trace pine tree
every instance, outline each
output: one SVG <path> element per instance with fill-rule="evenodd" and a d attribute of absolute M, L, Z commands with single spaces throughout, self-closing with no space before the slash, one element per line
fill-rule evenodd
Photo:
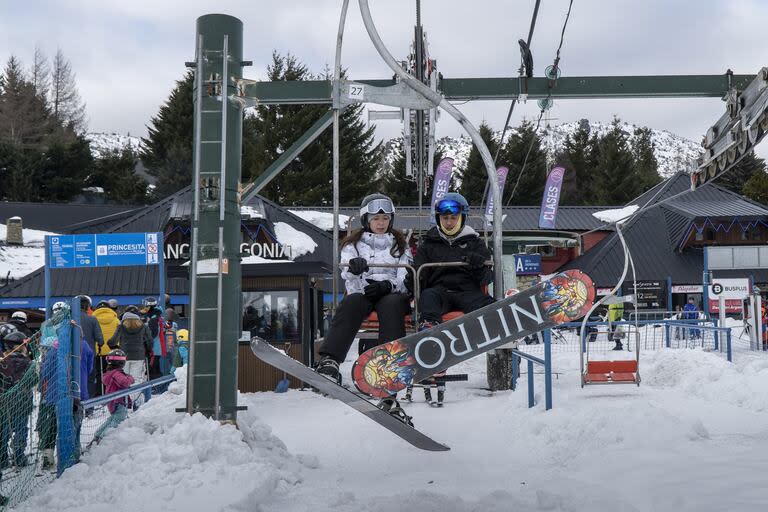
<path fill-rule="evenodd" d="M 0 139 L 14 145 L 28 147 L 41 144 L 52 131 L 52 125 L 49 121 L 46 106 L 43 100 L 36 95 L 33 85 L 25 79 L 21 64 L 15 56 L 10 56 L 0 78 Z"/>
<path fill-rule="evenodd" d="M 498 165 L 508 165 L 509 172 L 503 196 L 505 206 L 510 205 L 516 206 L 523 205 L 540 205 L 547 174 L 547 165 L 546 152 L 542 145 L 541 139 L 537 132 L 534 124 L 526 120 L 513 132 L 500 153 Z"/>
<path fill-rule="evenodd" d="M 753 151 L 750 151 L 732 168 L 718 178 L 715 183 L 722 187 L 739 194 L 743 194 L 746 185 L 752 177 L 759 172 L 764 172 L 765 168 L 765 161 L 755 155 Z M 757 179 L 755 183 L 759 183 L 761 179 Z"/>
<path fill-rule="evenodd" d="M 81 99 L 76 86 L 75 75 L 68 60 L 64 56 L 62 50 L 58 49 L 51 68 L 50 93 L 50 102 L 53 118 L 64 128 L 75 133 L 83 133 L 86 129 L 85 106 Z"/>
<path fill-rule="evenodd" d="M 561 204 L 574 205 L 586 205 L 595 204 L 596 193 L 594 187 L 594 160 L 593 147 L 595 143 L 595 138 L 590 136 L 590 130 L 588 122 L 582 122 L 573 134 L 568 134 L 564 141 L 562 150 L 556 155 L 555 162 L 566 170 L 561 191 Z"/>
<path fill-rule="evenodd" d="M 45 152 L 43 159 L 35 165 L 33 173 L 34 191 L 31 199 L 35 201 L 50 202 L 60 202 L 70 200 L 81 192 L 93 166 L 93 159 L 89 142 L 84 135 L 77 135 L 72 141 L 60 138 L 53 138 Z"/>
<path fill-rule="evenodd" d="M 129 147 L 117 149 L 94 160 L 93 170 L 88 177 L 86 183 L 90 187 L 101 187 L 104 191 L 104 196 L 111 202 L 121 204 L 145 204 L 149 201 L 148 185 L 145 179 L 135 173 L 135 169 L 138 158 L 137 154 Z"/>
<path fill-rule="evenodd" d="M 636 128 L 632 142 L 632 152 L 634 161 L 633 172 L 636 183 L 635 187 L 636 191 L 635 195 L 639 195 L 659 183 L 662 179 L 658 172 L 658 163 L 655 156 L 655 147 L 652 141 L 652 132 L 650 128 L 646 127 Z"/>
<path fill-rule="evenodd" d="M 756 171 L 745 184 L 743 189 L 742 194 L 751 199 L 768 206 L 768 173 L 766 173 L 764 169 L 761 171 Z"/>
<path fill-rule="evenodd" d="M 467 200 L 472 205 L 481 205 L 488 180 L 488 173 L 481 155 L 477 147 L 473 145 L 469 155 L 465 169 L 459 169 L 458 174 L 461 180 L 461 185 L 459 191 Z M 498 143 L 494 137 L 493 131 L 484 120 L 480 125 L 478 130 L 482 139 L 490 151 L 491 155 L 495 155 L 498 147 Z M 500 159 L 498 166 L 504 165 Z"/>
<path fill-rule="evenodd" d="M 619 119 L 615 117 L 608 132 L 597 139 L 595 149 L 595 189 L 597 204 L 608 205 L 622 205 L 639 195 L 640 187 L 636 182 L 633 170 L 634 166 L 634 160 L 632 152 L 629 146 L 629 136 L 624 130 Z"/>
<path fill-rule="evenodd" d="M 178 80 L 167 101 L 161 106 L 157 115 L 151 118 L 147 138 L 142 138 L 140 157 L 149 174 L 157 178 L 154 194 L 156 199 L 163 198 L 190 184 L 192 180 L 192 157 L 194 112 L 193 97 L 194 73 L 189 70 L 182 79 Z"/>

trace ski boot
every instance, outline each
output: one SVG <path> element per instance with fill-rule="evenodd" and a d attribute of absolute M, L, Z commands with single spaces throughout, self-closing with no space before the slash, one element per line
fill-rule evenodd
<path fill-rule="evenodd" d="M 616 343 L 615 347 L 611 350 L 617 351 L 619 351 L 623 350 L 623 345 L 621 341 L 617 341 L 614 343 Z"/>
<path fill-rule="evenodd" d="M 411 402 L 413 401 L 412 395 L 413 389 L 413 384 L 409 384 L 406 389 L 405 395 L 404 396 L 404 400 Z"/>
<path fill-rule="evenodd" d="M 404 410 L 401 407 L 395 396 L 389 396 L 391 397 L 382 398 L 376 406 L 387 412 L 409 426 L 413 427 L 412 417 L 406 414 Z"/>
<path fill-rule="evenodd" d="M 427 385 L 424 386 L 424 391 L 425 401 L 431 404 L 432 402 L 432 398 L 431 387 Z"/>
<path fill-rule="evenodd" d="M 342 382 L 341 374 L 339 368 L 339 363 L 329 356 L 325 355 L 320 359 L 315 368 L 315 372 L 325 377 L 341 386 Z"/>
<path fill-rule="evenodd" d="M 440 382 L 437 386 L 437 401 L 430 404 L 431 406 L 436 407 L 443 407 L 444 398 L 445 392 L 445 384 Z"/>

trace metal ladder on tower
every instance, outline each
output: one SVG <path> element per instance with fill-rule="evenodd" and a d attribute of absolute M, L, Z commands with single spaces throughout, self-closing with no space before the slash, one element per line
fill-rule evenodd
<path fill-rule="evenodd" d="M 223 274 L 227 272 L 229 262 L 224 255 L 225 187 L 227 167 L 226 157 L 228 64 L 228 36 L 224 35 L 222 51 L 212 50 L 203 52 L 203 35 L 198 38 L 195 79 L 196 87 L 194 112 L 195 118 L 194 149 L 194 197 L 192 217 L 191 258 L 190 266 L 191 298 L 190 303 L 191 315 L 190 328 L 192 339 L 190 346 L 190 366 L 193 372 L 188 385 L 188 412 L 195 412 L 195 380 L 210 379 L 214 381 L 214 403 L 213 418 L 219 419 L 220 409 L 222 318 Z M 209 369 L 201 373 L 196 372 L 195 350 L 207 345 L 215 346 L 216 361 L 214 373 Z M 204 80 L 204 64 L 208 53 L 222 53 L 222 71 L 211 75 Z M 200 240 L 200 222 L 211 222 L 211 216 L 217 217 L 217 239 Z M 218 136 L 202 132 L 202 116 L 219 116 L 221 129 Z M 216 150 L 220 152 L 219 169 L 203 168 L 202 162 L 207 152 Z M 204 89 L 209 97 L 218 97 L 220 107 L 212 109 L 203 106 Z"/>

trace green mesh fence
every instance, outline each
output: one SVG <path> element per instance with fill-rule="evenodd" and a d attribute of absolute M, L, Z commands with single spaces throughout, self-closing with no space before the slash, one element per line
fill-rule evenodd
<path fill-rule="evenodd" d="M 23 344 L 0 355 L 0 478 L 0 512 L 17 505 L 31 495 L 38 488 L 51 482 L 67 468 L 76 463 L 88 448 L 116 428 L 126 416 L 138 408 L 153 395 L 164 392 L 175 377 L 169 376 L 142 383 L 146 378 L 146 364 L 137 370 L 137 384 L 121 392 L 80 402 L 80 354 L 79 329 L 69 323 L 72 319 L 69 309 L 64 309 L 42 325 L 40 330 Z M 109 410 L 108 404 L 116 400 L 125 405 L 122 415 Z M 94 364 L 102 364 L 97 356 Z"/>
<path fill-rule="evenodd" d="M 30 495 L 36 487 L 44 485 L 56 478 L 57 467 L 56 460 L 57 452 L 71 453 L 71 450 L 57 450 L 57 443 L 61 427 L 72 419 L 71 404 L 67 412 L 62 406 L 71 401 L 69 378 L 71 366 L 71 345 L 72 341 L 69 310 L 65 309 L 43 324 L 41 330 L 24 343 L 13 348 L 7 347 L 0 358 L 0 469 L 2 476 L 0 480 L 0 510 L 16 505 Z M 59 350 L 59 343 L 64 345 L 63 350 Z"/>

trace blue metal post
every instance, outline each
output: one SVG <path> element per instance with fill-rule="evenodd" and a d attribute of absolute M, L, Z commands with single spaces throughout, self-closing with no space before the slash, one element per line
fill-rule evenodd
<path fill-rule="evenodd" d="M 665 327 L 665 345 L 668 349 L 670 347 L 671 333 L 671 328 L 669 324 L 669 321 L 667 321 Z"/>
<path fill-rule="evenodd" d="M 544 353 L 545 395 L 545 409 L 548 410 L 552 409 L 552 374 L 551 351 L 551 331 L 548 329 L 544 331 Z"/>
<path fill-rule="evenodd" d="M 50 260 L 50 236 L 45 234 L 44 241 L 45 258 L 44 275 L 44 285 L 45 301 L 44 305 L 45 309 L 45 320 L 49 319 L 51 315 L 51 306 L 50 302 L 51 294 Z"/>
<path fill-rule="evenodd" d="M 166 279 L 164 265 L 164 249 L 163 232 L 158 232 L 158 260 L 159 282 L 159 297 L 158 304 L 163 311 L 165 310 L 165 296 L 166 292 L 165 279 Z"/>
<path fill-rule="evenodd" d="M 527 359 L 528 377 L 528 407 L 531 408 L 534 406 L 534 368 L 533 361 Z"/>
<path fill-rule="evenodd" d="M 71 392 L 71 374 L 70 369 L 72 350 L 72 338 L 76 327 L 67 324 L 59 326 L 58 331 L 69 330 L 68 343 L 63 343 L 60 336 L 56 356 L 56 369 L 55 373 L 57 438 L 56 442 L 58 455 L 57 459 L 57 473 L 60 477 L 64 470 L 73 465 L 75 456 L 74 443 L 73 406 Z M 72 319 L 79 323 L 80 315 L 79 299 L 74 299 L 70 302 Z"/>
<path fill-rule="evenodd" d="M 732 363 L 732 354 L 731 331 L 729 328 L 726 332 L 726 336 L 727 356 L 727 360 Z"/>
<path fill-rule="evenodd" d="M 516 389 L 516 385 L 519 374 L 519 368 L 518 357 L 513 350 L 511 357 L 512 358 L 511 363 L 511 378 L 510 389 L 515 392 Z"/>
<path fill-rule="evenodd" d="M 671 276 L 667 276 L 667 307 L 666 309 L 670 311 L 674 311 L 673 303 L 672 290 L 672 280 Z"/>
<path fill-rule="evenodd" d="M 709 248 L 705 247 L 703 253 L 703 274 L 702 278 L 703 284 L 702 290 L 703 294 L 702 309 L 704 313 L 704 317 L 705 319 L 709 317 L 709 305 L 708 288 L 709 282 L 708 259 L 708 249 Z"/>

